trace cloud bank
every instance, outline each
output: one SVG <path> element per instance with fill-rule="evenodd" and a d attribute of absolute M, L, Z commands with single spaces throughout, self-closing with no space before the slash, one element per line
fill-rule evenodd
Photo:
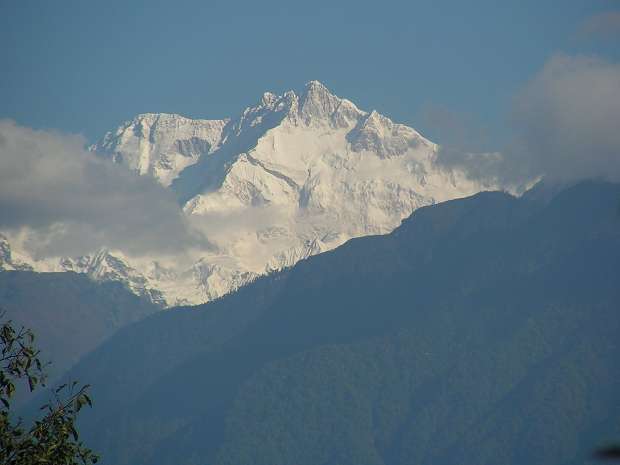
<path fill-rule="evenodd" d="M 463 169 L 474 179 L 493 179 L 505 186 L 522 185 L 541 176 L 551 180 L 570 181 L 588 178 L 600 178 L 620 182 L 620 65 L 592 57 L 559 55 L 550 59 L 543 68 L 522 90 L 515 98 L 512 113 L 512 140 L 498 151 L 477 153 L 462 145 L 447 145 L 441 148 L 437 161 L 448 168 L 455 167 Z"/>
<path fill-rule="evenodd" d="M 29 238 L 28 245 L 31 252 L 38 256 L 55 255 L 75 256 L 91 252 L 101 247 L 113 248 L 134 256 L 145 255 L 155 252 L 161 254 L 176 253 L 187 247 L 208 247 L 206 239 L 192 229 L 187 222 L 180 208 L 170 193 L 151 179 L 138 176 L 121 167 L 100 159 L 84 149 L 84 140 L 80 137 L 22 127 L 11 121 L 3 120 L 0 124 L 0 230 L 17 232 L 27 229 Z"/>
<path fill-rule="evenodd" d="M 514 114 L 518 140 L 523 144 L 521 152 L 513 155 L 522 157 L 532 175 L 538 173 L 552 177 L 570 180 L 578 178 L 601 177 L 620 181 L 620 65 L 589 57 L 556 56 L 549 61 L 542 70 L 526 87 L 516 100 Z"/>

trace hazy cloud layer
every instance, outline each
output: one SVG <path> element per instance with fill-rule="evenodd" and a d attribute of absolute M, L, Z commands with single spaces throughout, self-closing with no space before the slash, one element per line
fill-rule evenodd
<path fill-rule="evenodd" d="M 620 65 L 607 62 L 597 58 L 558 56 L 550 60 L 543 69 L 528 85 L 516 100 L 514 115 L 518 140 L 523 144 L 521 153 L 510 154 L 515 158 L 520 156 L 532 174 L 542 174 L 563 179 L 598 177 L 620 180 Z"/>
<path fill-rule="evenodd" d="M 496 147 L 488 130 L 477 122 L 473 114 L 457 113 L 444 106 L 427 105 L 420 113 L 420 117 L 424 124 L 433 129 L 433 138 L 441 143 L 438 160 L 439 164 L 449 168 L 455 167 L 465 170 L 471 178 L 481 181 L 489 181 L 489 185 L 495 184 L 503 168 L 504 160 L 502 154 L 495 151 Z"/>
<path fill-rule="evenodd" d="M 180 208 L 169 192 L 148 178 L 135 175 L 121 167 L 99 159 L 84 149 L 84 140 L 79 137 L 21 127 L 10 121 L 0 121 L 0 230 L 20 230 L 27 227 L 30 231 L 30 244 L 35 253 L 43 256 L 53 251 L 55 255 L 77 255 L 90 252 L 100 247 L 113 247 L 131 255 L 143 255 L 151 252 L 172 253 L 186 247 L 206 245 L 206 240 L 190 229 Z"/>
<path fill-rule="evenodd" d="M 565 181 L 596 177 L 620 181 L 620 69 L 620 65 L 591 57 L 559 55 L 552 58 L 515 98 L 512 119 L 513 124 L 512 140 L 498 151 L 478 152 L 468 145 L 447 144 L 441 149 L 438 159 L 443 166 L 464 168 L 472 178 L 485 179 L 494 179 L 504 185 L 521 185 L 540 176 Z"/>

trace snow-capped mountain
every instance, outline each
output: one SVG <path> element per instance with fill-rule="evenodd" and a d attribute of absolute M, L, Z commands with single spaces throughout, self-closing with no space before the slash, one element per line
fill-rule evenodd
<path fill-rule="evenodd" d="M 12 249 L 8 238 L 4 235 L 0 233 L 0 270 L 23 271 L 32 271 L 32 266 L 27 263 L 28 257 L 22 256 L 18 258 Z"/>
<path fill-rule="evenodd" d="M 157 179 L 162 185 L 167 186 L 186 167 L 195 163 L 201 156 L 212 152 L 221 139 L 222 131 L 228 120 L 194 120 L 177 115 L 165 114 L 142 114 L 120 126 L 116 131 L 107 133 L 97 144 L 91 146 L 91 150 L 143 175 L 148 175 Z"/>
<path fill-rule="evenodd" d="M 86 273 L 95 279 L 120 280 L 135 292 L 162 304 L 199 303 L 219 297 L 266 273 L 290 266 L 307 257 L 337 247 L 352 237 L 388 233 L 419 207 L 472 194 L 488 187 L 473 182 L 461 173 L 436 166 L 437 146 L 409 127 L 396 123 L 375 111 L 365 112 L 348 100 L 335 96 L 319 82 L 311 81 L 300 91 L 289 91 L 281 95 L 265 93 L 257 104 L 246 108 L 238 118 L 219 120 L 194 120 L 171 114 L 150 114 L 140 115 L 111 132 L 90 149 L 98 155 L 154 179 L 174 191 L 189 221 L 206 234 L 214 248 L 196 253 L 190 261 L 158 258 L 129 258 L 116 251 L 95 251 L 87 257 L 26 260 L 36 270 L 69 270 Z"/>

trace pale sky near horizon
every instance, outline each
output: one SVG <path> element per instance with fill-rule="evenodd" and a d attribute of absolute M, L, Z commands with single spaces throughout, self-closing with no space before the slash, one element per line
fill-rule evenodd
<path fill-rule="evenodd" d="M 312 2 L 268 1 L 255 2 L 175 1 L 114 1 L 98 2 L 66 1 L 0 0 L 0 33 L 2 60 L 0 79 L 0 118 L 14 119 L 19 125 L 82 134 L 91 142 L 140 112 L 172 112 L 192 117 L 219 118 L 234 116 L 258 99 L 264 90 L 279 92 L 302 86 L 307 80 L 318 79 L 338 95 L 348 98 L 366 110 L 375 109 L 399 122 L 408 124 L 434 138 L 440 136 L 426 116 L 428 109 L 443 108 L 472 120 L 501 135 L 515 93 L 556 53 L 599 55 L 613 61 L 619 61 L 620 2 L 611 0 L 517 1 L 508 3 L 487 0 L 457 1 Z"/>

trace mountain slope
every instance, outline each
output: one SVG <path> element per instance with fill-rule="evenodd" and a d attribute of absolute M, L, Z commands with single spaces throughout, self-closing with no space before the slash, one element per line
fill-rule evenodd
<path fill-rule="evenodd" d="M 620 384 L 618 333 L 620 326 L 618 277 L 620 260 L 620 185 L 585 183 L 562 191 L 549 204 L 492 192 L 420 209 L 390 235 L 355 239 L 333 251 L 309 259 L 284 272 L 261 279 L 230 296 L 198 309 L 167 312 L 127 328 L 85 359 L 70 375 L 92 382 L 98 405 L 81 423 L 84 433 L 110 464 L 237 463 L 336 463 L 340 464 L 461 463 L 551 464 L 580 463 L 589 449 L 617 433 Z"/>
<path fill-rule="evenodd" d="M 35 273 L 27 271 L 8 271 L 0 273 L 0 308 L 6 311 L 6 318 L 12 319 L 15 323 L 32 329 L 36 337 L 36 343 L 42 352 L 42 360 L 53 362 L 48 371 L 51 378 L 59 376 L 118 329 L 157 311 L 157 307 L 127 291 L 120 283 L 96 283 L 81 274 L 71 273 Z"/>
<path fill-rule="evenodd" d="M 334 95 L 318 81 L 311 81 L 301 91 L 289 91 L 280 96 L 266 92 L 257 104 L 247 108 L 238 117 L 228 120 L 192 120 L 175 115 L 161 114 L 141 115 L 107 135 L 92 148 L 98 155 L 123 165 L 141 175 L 150 176 L 175 192 L 188 220 L 194 228 L 206 234 L 213 247 L 208 250 L 191 250 L 191 262 L 181 257 L 129 257 L 116 250 L 95 251 L 87 257 L 59 258 L 27 262 L 38 271 L 82 271 L 99 280 L 119 280 L 137 294 L 146 296 L 163 305 L 201 303 L 221 296 L 265 274 L 288 267 L 307 257 L 332 249 L 355 237 L 388 233 L 419 207 L 469 195 L 489 187 L 469 181 L 461 171 L 449 171 L 434 164 L 438 148 L 413 129 L 393 122 L 375 111 L 367 112 L 358 109 L 352 102 Z M 73 265 L 99 263 L 96 257 L 103 253 L 116 265 L 114 273 L 100 273 L 91 266 Z M 13 240 L 10 245 L 21 254 L 23 247 Z"/>

